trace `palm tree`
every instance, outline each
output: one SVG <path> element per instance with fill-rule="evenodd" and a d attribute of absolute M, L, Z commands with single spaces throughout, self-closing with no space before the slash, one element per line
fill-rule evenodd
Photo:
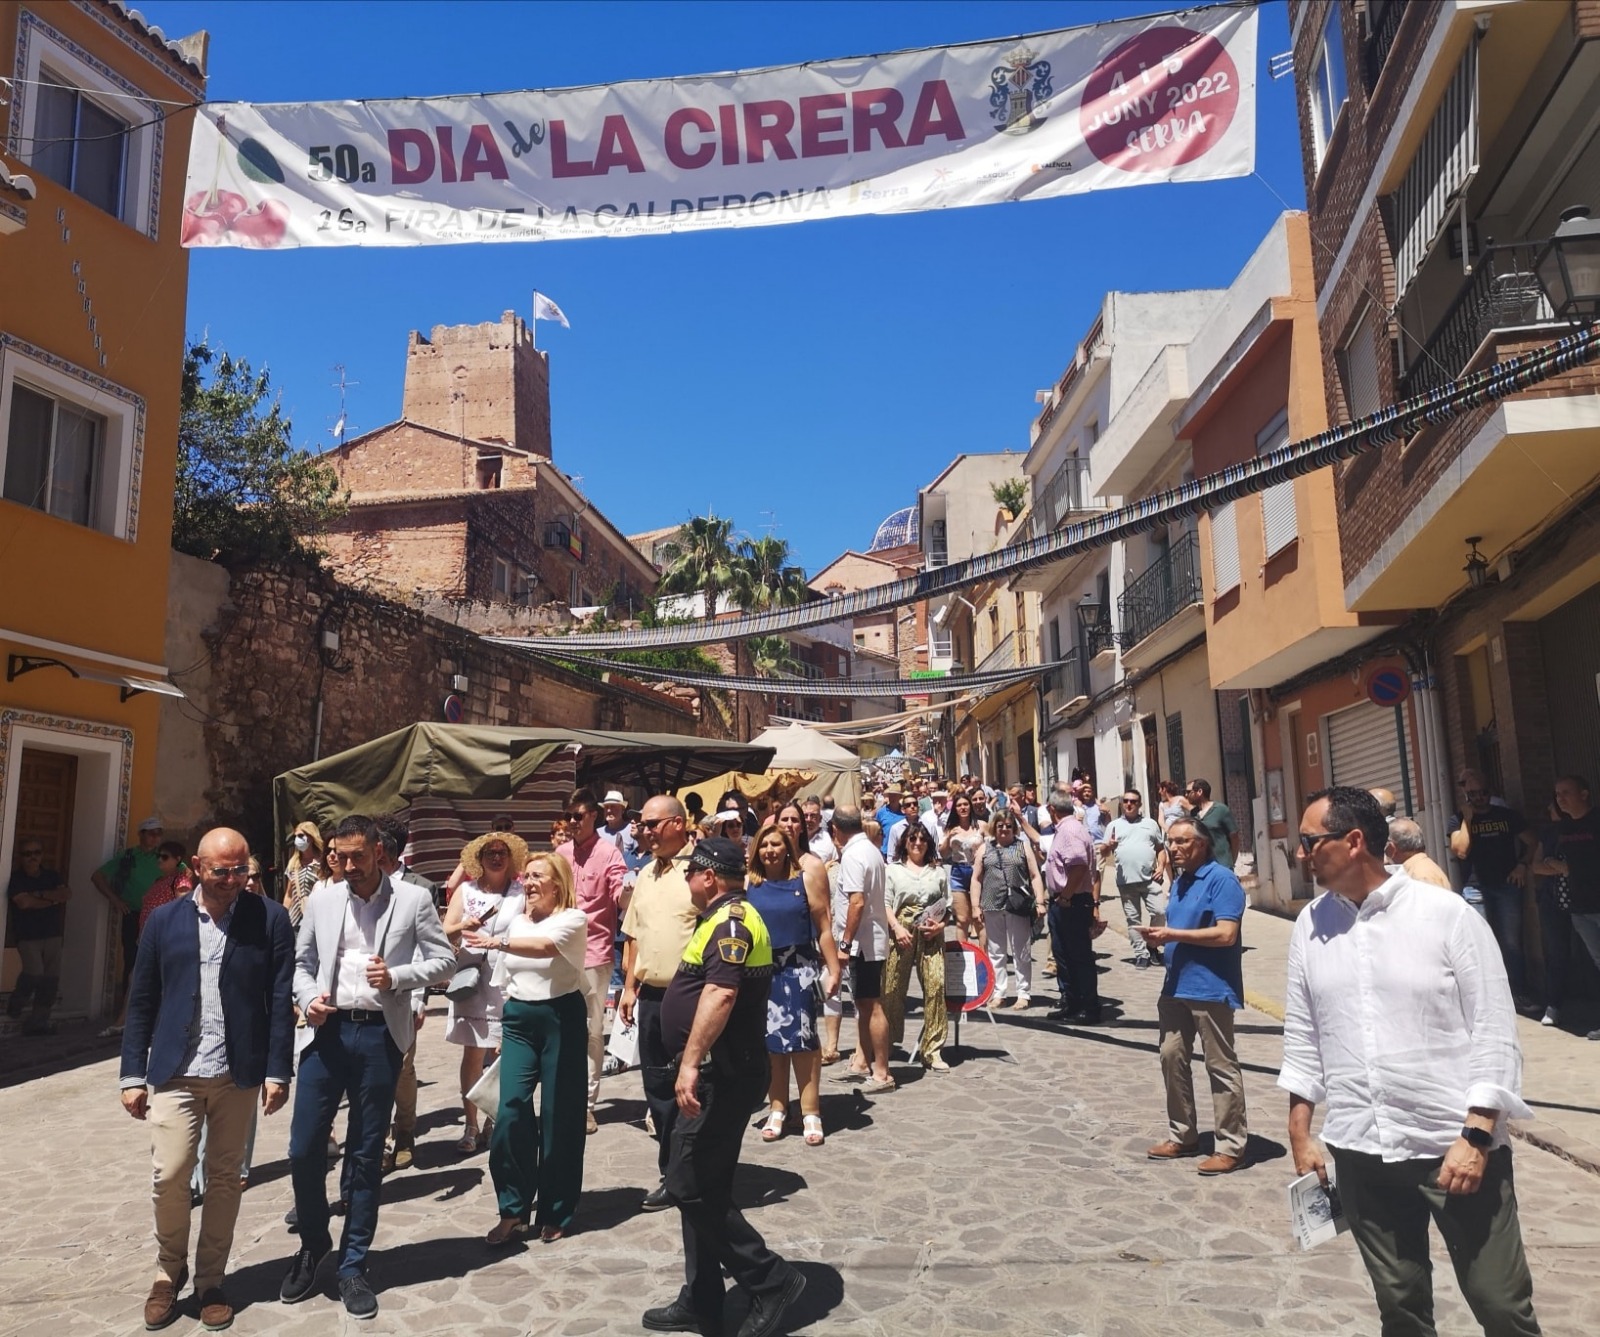
<path fill-rule="evenodd" d="M 663 572 L 659 587 L 660 593 L 686 595 L 704 593 L 707 618 L 715 616 L 719 596 L 737 586 L 739 579 L 738 561 L 732 545 L 733 521 L 709 514 L 705 517 L 693 517 L 680 528 L 672 542 L 678 551 Z"/>
<path fill-rule="evenodd" d="M 810 594 L 803 569 L 790 564 L 789 544 L 784 540 L 770 535 L 759 539 L 746 538 L 741 540 L 735 560 L 736 571 L 735 590 L 742 606 L 751 611 L 763 611 L 769 608 L 795 606 L 805 601 Z"/>
<path fill-rule="evenodd" d="M 798 665 L 789 642 L 782 637 L 776 635 L 746 639 L 745 644 L 755 675 L 759 677 L 773 677 L 783 674 L 793 675 Z"/>

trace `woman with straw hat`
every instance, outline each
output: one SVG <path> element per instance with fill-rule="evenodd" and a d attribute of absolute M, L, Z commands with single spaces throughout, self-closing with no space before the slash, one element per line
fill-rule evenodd
<path fill-rule="evenodd" d="M 462 934 L 469 932 L 500 938 L 524 908 L 523 886 L 517 871 L 525 866 L 530 855 L 525 842 L 513 832 L 491 831 L 466 844 L 459 859 L 467 878 L 453 892 L 443 920 L 443 929 L 458 953 L 458 977 L 448 991 L 449 1014 L 445 1039 L 463 1047 L 460 1075 L 465 1127 L 457 1149 L 467 1153 L 488 1146 L 488 1132 L 479 1130 L 477 1108 L 465 1097 L 481 1076 L 490 1054 L 500 1047 L 503 992 L 492 982 L 502 955 L 498 949 L 480 951 L 462 947 Z M 475 967 L 477 978 L 464 980 L 460 973 Z"/>

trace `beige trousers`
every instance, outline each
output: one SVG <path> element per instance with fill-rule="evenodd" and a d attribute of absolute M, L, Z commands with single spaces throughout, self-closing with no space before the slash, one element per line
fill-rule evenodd
<path fill-rule="evenodd" d="M 587 1106 L 592 1112 L 597 1102 L 606 1044 L 604 1029 L 605 1004 L 613 968 L 611 962 L 584 969 L 584 990 L 587 1009 L 588 1047 L 588 1077 Z"/>
<path fill-rule="evenodd" d="M 187 1263 L 191 1220 L 190 1179 L 196 1162 L 202 1127 L 206 1132 L 206 1192 L 200 1215 L 200 1232 L 193 1275 L 197 1294 L 223 1282 L 239 1209 L 241 1191 L 240 1176 L 253 1113 L 260 1096 L 260 1087 L 240 1088 L 227 1075 L 205 1079 L 180 1078 L 149 1092 L 147 1120 L 150 1127 L 153 1162 L 153 1199 L 159 1272 L 176 1283 Z"/>
<path fill-rule="evenodd" d="M 1160 1059 L 1165 1088 L 1171 1139 L 1189 1147 L 1199 1139 L 1190 1056 L 1198 1034 L 1212 1091 L 1216 1154 L 1243 1157 L 1249 1137 L 1242 1074 L 1236 1055 L 1233 1010 L 1227 1002 L 1205 1002 L 1161 996 L 1158 1001 L 1158 1019 L 1160 1030 Z"/>

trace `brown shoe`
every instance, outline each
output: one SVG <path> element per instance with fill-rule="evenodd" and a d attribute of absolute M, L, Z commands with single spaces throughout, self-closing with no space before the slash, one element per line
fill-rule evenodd
<path fill-rule="evenodd" d="M 234 1316 L 234 1311 L 226 1296 L 220 1287 L 210 1287 L 201 1294 L 200 1299 L 201 1308 L 200 1317 L 203 1328 L 208 1331 L 222 1331 L 231 1326 Z"/>
<path fill-rule="evenodd" d="M 188 1270 L 185 1266 L 176 1282 L 159 1276 L 152 1286 L 144 1306 L 144 1325 L 147 1331 L 160 1330 L 172 1324 L 179 1316 L 178 1295 L 188 1279 Z"/>
<path fill-rule="evenodd" d="M 1240 1168 L 1244 1163 L 1243 1157 L 1215 1154 L 1201 1161 L 1197 1167 L 1197 1172 L 1203 1176 L 1216 1176 L 1230 1173 Z"/>
<path fill-rule="evenodd" d="M 587 1111 L 586 1120 L 586 1134 L 592 1135 L 598 1132 L 598 1123 L 594 1111 L 591 1109 Z"/>
<path fill-rule="evenodd" d="M 1163 1160 L 1197 1156 L 1199 1152 L 1198 1144 L 1186 1145 L 1173 1140 L 1167 1140 L 1149 1148 L 1147 1152 L 1147 1159 L 1156 1160 Z"/>

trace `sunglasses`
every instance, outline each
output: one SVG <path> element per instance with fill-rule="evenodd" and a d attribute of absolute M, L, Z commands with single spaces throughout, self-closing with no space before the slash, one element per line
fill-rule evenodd
<path fill-rule="evenodd" d="M 250 875 L 252 870 L 248 864 L 231 866 L 217 865 L 208 865 L 208 871 L 215 878 L 246 878 Z"/>
<path fill-rule="evenodd" d="M 586 816 L 590 815 L 589 810 L 580 810 L 576 811 L 569 811 L 564 814 L 565 818 L 570 822 L 578 822 L 583 820 Z"/>
<path fill-rule="evenodd" d="M 646 831 L 653 830 L 661 824 L 677 819 L 673 816 L 668 816 L 655 819 L 639 819 L 638 824 L 641 829 Z"/>
<path fill-rule="evenodd" d="M 20 852 L 20 857 L 24 859 L 42 858 L 43 851 L 38 849 L 28 849 Z"/>
<path fill-rule="evenodd" d="M 1348 832 L 1329 832 L 1316 834 L 1300 833 L 1299 838 L 1300 848 L 1307 857 L 1311 856 L 1320 845 L 1327 840 L 1341 837 Z"/>
<path fill-rule="evenodd" d="M 484 849 L 481 857 L 485 859 L 505 859 L 510 857 L 509 852 L 503 848 Z"/>

